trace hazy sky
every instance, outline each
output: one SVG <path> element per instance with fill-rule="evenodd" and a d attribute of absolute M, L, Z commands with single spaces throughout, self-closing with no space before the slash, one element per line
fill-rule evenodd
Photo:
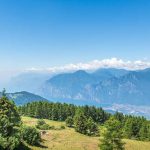
<path fill-rule="evenodd" d="M 150 60 L 150 0 L 76 0 L 0 0 L 0 70 L 17 70 L 35 67 L 39 68 L 43 67 L 60 66 L 70 63 L 87 62 L 97 59 L 99 60 L 114 57 L 126 60 L 141 60 L 146 59 Z"/>

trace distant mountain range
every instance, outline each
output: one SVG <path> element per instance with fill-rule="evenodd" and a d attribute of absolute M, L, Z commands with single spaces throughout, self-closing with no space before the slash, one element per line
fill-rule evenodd
<path fill-rule="evenodd" d="M 30 102 L 37 101 L 48 101 L 46 99 L 42 97 L 28 92 L 23 91 L 21 92 L 11 93 L 7 93 L 7 96 L 9 99 L 14 101 L 16 105 L 22 105 Z M 2 95 L 2 93 L 0 93 L 0 98 Z"/>
<path fill-rule="evenodd" d="M 46 100 L 42 96 L 49 100 L 54 101 L 64 102 L 82 105 L 86 104 L 91 105 L 101 106 L 107 110 L 112 111 L 118 110 L 123 112 L 132 114 L 150 116 L 150 72 L 150 68 L 142 70 L 131 71 L 129 70 L 110 68 L 100 69 L 93 72 L 87 72 L 83 70 L 79 70 L 75 72 L 71 73 L 63 73 L 55 75 L 45 74 L 24 74 L 14 78 L 9 87 L 13 90 L 18 91 L 23 90 L 31 92 L 30 94 L 24 92 L 11 94 L 8 95 L 13 99 L 14 99 L 17 104 L 23 104 L 35 100 Z M 35 93 L 38 95 L 32 95 L 31 93 Z"/>
<path fill-rule="evenodd" d="M 129 71 L 121 69 L 114 69 L 110 68 L 112 69 L 100 69 L 93 73 L 88 73 L 82 70 L 72 73 L 66 73 L 57 75 L 51 78 L 44 83 L 41 89 L 41 91 L 40 95 L 41 95 L 49 99 L 51 98 L 58 99 L 70 99 L 73 101 L 72 102 L 77 100 L 83 103 L 89 102 L 95 104 L 95 103 L 100 104 L 110 104 L 114 103 L 121 104 L 144 105 L 150 105 L 150 69 L 141 70 L 137 71 Z"/>

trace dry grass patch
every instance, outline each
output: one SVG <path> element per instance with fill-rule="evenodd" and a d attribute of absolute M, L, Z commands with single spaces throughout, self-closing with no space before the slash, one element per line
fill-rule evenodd
<path fill-rule="evenodd" d="M 39 147 L 31 146 L 29 147 L 33 150 L 99 150 L 98 143 L 99 145 L 99 137 L 89 137 L 75 132 L 73 128 L 67 128 L 66 126 L 66 129 L 60 130 L 48 130 L 45 135 L 42 135 L 43 142 L 40 144 L 44 147 Z M 144 142 L 132 140 L 124 140 L 126 144 L 125 146 L 126 150 L 150 150 L 150 142 Z M 22 117 L 22 120 L 24 124 L 32 126 L 35 126 L 37 122 L 37 119 L 28 117 Z M 60 128 L 61 125 L 65 125 L 65 122 L 53 121 L 45 119 L 46 123 L 50 125 L 51 126 L 55 126 L 56 128 Z"/>

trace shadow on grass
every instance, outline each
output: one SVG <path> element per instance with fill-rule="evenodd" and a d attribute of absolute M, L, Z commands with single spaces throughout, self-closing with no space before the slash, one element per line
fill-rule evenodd
<path fill-rule="evenodd" d="M 36 145 L 36 147 L 44 148 L 48 148 L 48 147 L 41 144 L 37 144 L 39 145 Z"/>
<path fill-rule="evenodd" d="M 31 150 L 31 148 L 30 148 L 24 144 L 22 142 L 21 145 L 15 150 Z"/>
<path fill-rule="evenodd" d="M 42 139 L 40 143 L 34 146 L 42 148 L 49 148 L 46 146 L 42 145 L 42 143 L 46 140 Z"/>

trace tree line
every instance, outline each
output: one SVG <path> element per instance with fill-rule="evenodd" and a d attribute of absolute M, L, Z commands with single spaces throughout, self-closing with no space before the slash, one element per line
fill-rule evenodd
<path fill-rule="evenodd" d="M 109 118 L 110 114 L 106 112 L 101 108 L 97 108 L 93 106 L 87 106 L 89 105 L 83 106 L 77 106 L 72 104 L 60 103 L 56 103 L 44 101 L 40 101 L 38 102 L 34 102 L 26 104 L 27 105 L 19 106 L 18 108 L 20 115 L 23 115 L 37 118 L 48 119 L 58 121 L 64 121 L 68 118 L 66 117 L 71 117 L 73 118 L 75 116 L 76 112 L 80 110 L 87 118 L 92 118 L 94 122 L 101 124 L 103 123 Z"/>
<path fill-rule="evenodd" d="M 27 105 L 19 106 L 18 108 L 20 115 L 23 115 L 37 118 L 54 120 L 57 121 L 65 121 L 65 119 L 69 127 L 70 126 L 74 126 L 76 131 L 81 133 L 90 135 L 91 134 L 89 130 L 89 128 L 93 128 L 88 126 L 91 124 L 94 129 L 96 133 L 97 129 L 96 125 L 100 125 L 105 126 L 105 125 L 109 119 L 113 117 L 113 118 L 119 122 L 119 124 L 123 138 L 141 140 L 145 141 L 145 140 L 149 141 L 150 139 L 150 121 L 143 117 L 129 115 L 125 115 L 122 113 L 116 112 L 115 114 L 111 114 L 103 110 L 102 108 L 93 106 L 86 106 L 88 105 L 82 106 L 77 106 L 72 104 L 47 102 L 45 101 L 41 101 L 37 102 L 34 102 L 26 104 Z"/>

